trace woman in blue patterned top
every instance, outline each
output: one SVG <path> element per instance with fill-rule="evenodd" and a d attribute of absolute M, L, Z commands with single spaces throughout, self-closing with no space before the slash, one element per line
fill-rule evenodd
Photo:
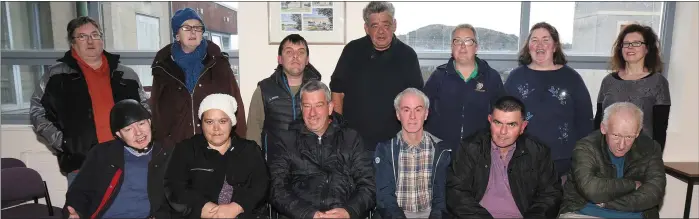
<path fill-rule="evenodd" d="M 556 172 L 563 177 L 570 168 L 570 161 L 575 142 L 591 133 L 593 127 L 592 106 L 589 92 L 581 76 L 573 69 L 566 65 L 567 61 L 563 52 L 557 30 L 545 21 L 536 24 L 531 28 L 527 43 L 519 52 L 519 62 L 520 66 L 512 71 L 505 84 L 505 89 L 509 94 L 518 98 L 523 102 L 528 110 L 526 119 L 530 122 L 526 132 L 537 138 L 551 148 L 552 157 L 554 161 Z"/>
<path fill-rule="evenodd" d="M 660 53 L 658 37 L 650 27 L 637 24 L 632 24 L 624 28 L 615 41 L 611 64 L 612 72 L 603 79 L 599 92 L 597 102 L 597 113 L 595 117 L 595 128 L 599 129 L 603 114 L 603 109 L 617 102 L 632 102 L 644 111 L 643 132 L 659 143 L 664 150 L 671 102 L 668 80 L 662 74 L 663 65 Z"/>

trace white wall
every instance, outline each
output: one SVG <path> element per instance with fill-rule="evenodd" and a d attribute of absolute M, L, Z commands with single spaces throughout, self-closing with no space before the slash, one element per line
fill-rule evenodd
<path fill-rule="evenodd" d="M 672 51 L 669 70 L 669 79 L 673 104 L 670 119 L 667 147 L 665 153 L 664 161 L 699 161 L 699 140 L 696 135 L 699 131 L 699 102 L 697 98 L 699 91 L 697 84 L 699 80 L 699 50 L 699 44 L 696 39 L 699 39 L 699 2 L 677 2 Z M 267 2 L 239 2 L 239 21 L 248 21 L 239 23 L 241 86 L 242 97 L 247 108 L 258 81 L 268 77 L 276 66 L 277 45 L 268 45 L 268 20 L 265 13 L 259 13 L 260 10 L 267 11 Z M 56 160 L 43 144 L 39 143 L 30 127 L 2 125 L 0 154 L 4 157 L 14 157 L 25 161 L 29 167 L 36 169 L 48 183 L 54 205 L 63 206 L 66 184 L 66 180 L 58 171 Z M 322 81 L 328 83 L 338 58 L 344 46 L 340 45 L 323 46 L 319 45 L 310 45 L 311 61 L 322 74 Z M 664 206 L 660 213 L 662 218 L 677 218 L 682 216 L 686 189 L 686 184 L 668 175 L 667 193 Z M 348 41 L 365 35 L 362 26 L 361 11 L 367 2 L 346 2 L 346 32 Z M 699 189 L 695 188 L 691 217 L 698 217 Z"/>
<path fill-rule="evenodd" d="M 268 34 L 268 26 L 269 20 L 267 16 L 268 7 L 266 2 L 239 2 L 238 13 L 238 25 L 240 60 L 239 64 L 240 68 L 241 82 L 240 88 L 246 109 L 249 109 L 249 105 L 252 94 L 256 88 L 257 82 L 270 76 L 277 65 L 277 55 L 278 45 L 269 45 Z M 330 77 L 344 46 L 345 45 L 309 45 L 310 57 L 310 62 L 318 69 L 322 76 L 322 81 L 327 84 L 330 82 Z M 368 2 L 346 2 L 346 20 L 346 36 L 347 42 L 365 36 L 363 27 L 362 10 Z"/>
<path fill-rule="evenodd" d="M 663 158 L 665 162 L 699 162 L 699 140 L 696 136 L 699 132 L 699 102 L 697 98 L 699 91 L 697 84 L 699 80 L 699 44 L 697 40 L 699 36 L 699 2 L 677 2 L 671 57 L 669 62 L 668 79 L 671 89 L 672 104 L 666 146 Z M 663 218 L 679 218 L 683 216 L 687 184 L 667 175 L 667 181 L 665 201 L 660 213 Z M 690 215 L 690 219 L 699 217 L 699 189 L 695 185 Z"/>

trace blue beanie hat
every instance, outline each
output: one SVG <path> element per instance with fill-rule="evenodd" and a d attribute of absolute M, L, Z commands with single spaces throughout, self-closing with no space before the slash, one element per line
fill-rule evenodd
<path fill-rule="evenodd" d="M 171 24 L 173 35 L 173 36 L 178 34 L 177 33 L 180 28 L 184 22 L 191 19 L 195 19 L 200 21 L 203 26 L 204 24 L 204 30 L 205 32 L 206 28 L 203 21 L 200 17 L 196 11 L 190 8 L 184 8 L 175 12 L 172 18 L 171 19 Z"/>

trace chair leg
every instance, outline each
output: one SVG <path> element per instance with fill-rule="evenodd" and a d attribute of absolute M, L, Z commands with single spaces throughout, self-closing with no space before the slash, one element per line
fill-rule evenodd
<path fill-rule="evenodd" d="M 43 181 L 43 182 L 45 189 L 45 196 L 46 204 L 48 208 L 48 212 L 49 216 L 54 216 L 54 210 L 50 200 L 50 197 L 47 186 L 46 181 Z"/>

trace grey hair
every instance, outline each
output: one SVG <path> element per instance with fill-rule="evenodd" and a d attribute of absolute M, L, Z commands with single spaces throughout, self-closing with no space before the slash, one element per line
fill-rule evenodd
<path fill-rule="evenodd" d="M 388 12 L 392 20 L 395 18 L 395 9 L 391 2 L 371 1 L 363 10 L 363 18 L 366 25 L 370 24 L 369 23 L 369 19 L 370 15 L 376 13 L 380 13 L 386 11 Z"/>
<path fill-rule="evenodd" d="M 310 80 L 305 85 L 304 84 L 300 90 L 301 98 L 303 98 L 304 93 L 310 92 L 314 92 L 319 90 L 323 90 L 325 96 L 328 103 L 332 101 L 331 91 L 330 90 L 327 85 L 326 86 L 323 82 L 316 80 Z"/>
<path fill-rule="evenodd" d="M 638 120 L 639 130 L 640 130 L 642 126 L 643 122 L 643 116 L 644 116 L 643 112 L 639 107 L 634 104 L 630 102 L 617 102 L 605 108 L 602 121 L 602 124 L 606 129 L 608 124 L 607 124 L 609 119 L 612 115 L 621 111 L 632 112 L 636 118 L 637 122 Z"/>
<path fill-rule="evenodd" d="M 422 98 L 424 103 L 424 108 L 429 109 L 430 104 L 429 99 L 423 92 L 418 89 L 410 87 L 401 92 L 395 97 L 394 102 L 394 107 L 396 111 L 398 111 L 400 107 L 399 105 L 404 95 L 410 93 L 414 94 Z"/>
<path fill-rule="evenodd" d="M 475 44 L 478 44 L 478 36 L 475 27 L 470 24 L 458 24 L 453 30 L 451 36 L 452 34 L 452 38 L 453 37 L 457 30 L 462 29 L 468 29 L 472 31 L 474 35 L 474 40 Z"/>

